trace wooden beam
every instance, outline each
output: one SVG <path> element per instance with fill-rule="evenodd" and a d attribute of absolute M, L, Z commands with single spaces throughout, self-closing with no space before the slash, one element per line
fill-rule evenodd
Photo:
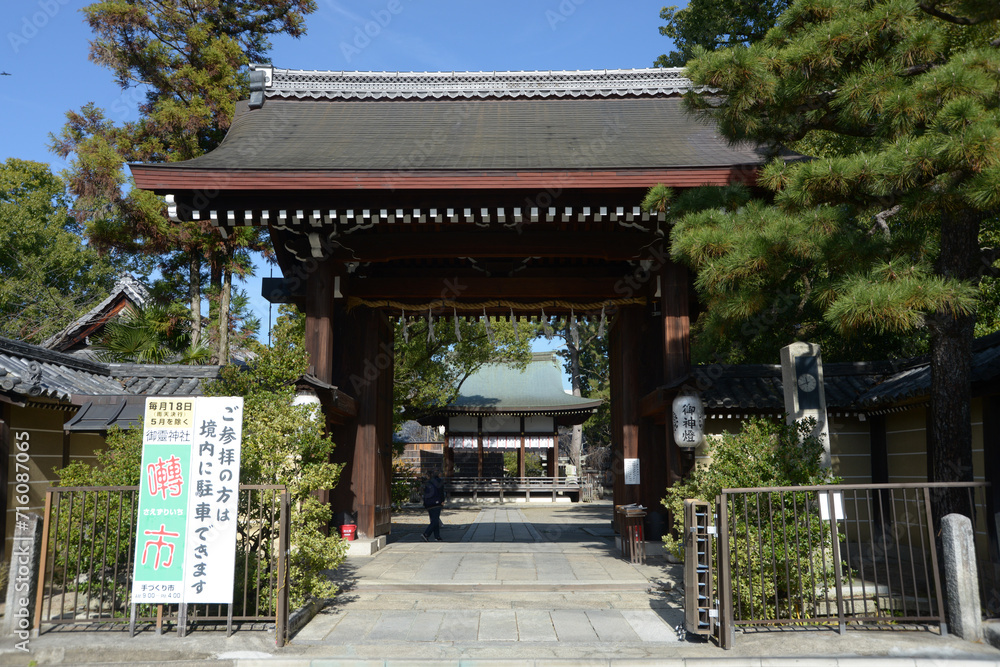
<path fill-rule="evenodd" d="M 408 279 L 369 278 L 352 280 L 344 291 L 345 295 L 366 299 L 508 299 L 522 298 L 531 299 L 613 299 L 625 296 L 621 288 L 622 278 L 590 278 L 584 277 L 562 278 L 476 278 L 464 277 L 451 280 L 412 278 Z"/>
<path fill-rule="evenodd" d="M 505 232 L 451 232 L 447 234 L 423 233 L 399 233 L 343 237 L 336 240 L 339 245 L 332 250 L 332 258 L 343 261 L 384 262 L 405 259 L 472 257 L 478 258 L 499 257 L 515 257 L 584 258 L 623 261 L 639 257 L 642 247 L 650 242 L 650 235 L 626 231 L 617 233 L 599 232 L 519 231 Z"/>
<path fill-rule="evenodd" d="M 640 413 L 642 417 L 647 417 L 655 419 L 662 418 L 671 408 L 672 401 L 677 392 L 675 391 L 668 391 L 660 387 L 642 397 L 640 401 Z"/>
<path fill-rule="evenodd" d="M 396 170 L 348 172 L 344 171 L 206 170 L 172 166 L 165 164 L 131 164 L 130 168 L 137 187 L 163 194 L 182 195 L 186 192 L 241 190 L 254 192 L 300 190 L 385 191 L 438 189 L 475 190 L 543 188 L 561 189 L 626 188 L 647 189 L 657 184 L 675 187 L 696 187 L 706 185 L 725 185 L 736 182 L 755 184 L 759 165 L 739 165 L 711 168 L 624 169 L 609 171 L 445 171 L 417 170 L 406 172 Z"/>

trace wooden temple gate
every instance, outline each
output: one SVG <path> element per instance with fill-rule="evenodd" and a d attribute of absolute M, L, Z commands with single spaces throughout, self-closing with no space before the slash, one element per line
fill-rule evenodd
<path fill-rule="evenodd" d="M 238 225 L 268 226 L 284 278 L 264 282 L 264 295 L 273 302 L 295 302 L 307 313 L 306 342 L 336 448 L 334 461 L 346 464 L 339 485 L 328 493 L 338 523 L 355 518 L 360 536 L 373 537 L 389 532 L 394 320 L 402 316 L 473 317 L 606 316 L 610 324 L 615 504 L 642 503 L 655 515 L 666 488 L 683 473 L 684 462 L 666 424 L 671 385 L 685 378 L 689 365 L 688 331 L 693 302 L 687 271 L 669 260 L 665 216 L 638 210 L 645 190 L 659 182 L 677 188 L 753 181 L 762 157 L 750 149 L 729 147 L 713 130 L 685 113 L 679 96 L 692 88 L 676 69 L 558 72 L 381 74 L 295 71 L 257 65 L 251 73 L 251 100 L 239 104 L 227 140 L 213 152 L 183 163 L 131 165 L 136 185 L 167 196 L 171 219 L 215 225 L 223 235 Z M 622 471 L 625 459 L 641 460 L 641 482 L 626 486 Z"/>

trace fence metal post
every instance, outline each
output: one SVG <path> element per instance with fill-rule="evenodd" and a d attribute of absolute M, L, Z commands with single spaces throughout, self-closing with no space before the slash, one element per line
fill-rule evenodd
<path fill-rule="evenodd" d="M 830 526 L 831 544 L 834 572 L 839 630 L 840 635 L 846 634 L 846 621 L 844 611 L 843 584 L 843 577 L 839 537 L 839 527 L 836 509 L 836 491 L 832 489 L 826 493 L 827 498 Z"/>
<path fill-rule="evenodd" d="M 284 646 L 287 638 L 289 583 L 287 556 L 290 546 L 290 504 L 287 488 L 279 495 L 280 501 L 278 565 L 275 632 L 276 646 L 280 648 Z"/>
<path fill-rule="evenodd" d="M 721 648 L 728 650 L 732 648 L 735 640 L 734 613 L 732 599 L 731 572 L 729 537 L 728 495 L 724 492 L 717 498 L 719 522 L 718 531 L 719 546 L 718 550 L 720 606 L 719 613 L 719 639 Z"/>
<path fill-rule="evenodd" d="M 53 493 L 51 489 L 46 491 L 45 502 L 38 575 L 33 636 L 38 637 L 40 630 L 45 587 L 45 577 L 46 565 L 48 557 L 48 550 L 50 527 L 50 516 Z"/>
<path fill-rule="evenodd" d="M 938 610 L 940 634 L 945 637 L 948 633 L 944 604 L 944 596 L 941 584 L 941 580 L 937 554 L 937 541 L 934 531 L 933 517 L 931 506 L 930 488 L 925 486 L 923 490 L 926 519 L 928 528 L 930 551 L 934 581 Z"/>

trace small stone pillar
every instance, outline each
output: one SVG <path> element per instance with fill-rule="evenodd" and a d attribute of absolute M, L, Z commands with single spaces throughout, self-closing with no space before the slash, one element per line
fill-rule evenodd
<path fill-rule="evenodd" d="M 41 517 L 35 514 L 17 512 L 13 545 L 11 556 L 4 618 L 0 635 L 7 637 L 15 637 L 19 640 L 18 647 L 29 639 L 33 623 L 33 616 L 35 608 L 43 523 Z"/>
<path fill-rule="evenodd" d="M 968 641 L 976 642 L 981 641 L 983 636 L 973 527 L 970 518 L 960 514 L 949 514 L 942 518 L 941 528 L 946 586 L 946 604 L 949 620 L 949 628 L 951 632 Z"/>
<path fill-rule="evenodd" d="M 785 408 L 789 424 L 808 418 L 815 419 L 816 425 L 811 435 L 816 436 L 821 442 L 824 449 L 822 463 L 825 468 L 830 468 L 832 464 L 831 446 L 827 416 L 822 362 L 819 345 L 810 343 L 794 342 L 780 350 Z"/>

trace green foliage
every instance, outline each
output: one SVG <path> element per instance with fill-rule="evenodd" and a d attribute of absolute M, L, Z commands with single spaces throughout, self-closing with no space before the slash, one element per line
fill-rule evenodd
<path fill-rule="evenodd" d="M 97 451 L 95 455 L 96 463 L 92 465 L 75 460 L 66 467 L 56 471 L 59 477 L 60 486 L 66 487 L 87 486 L 136 486 L 140 483 L 142 447 L 142 428 L 121 429 L 113 425 L 106 437 L 106 448 Z"/>
<path fill-rule="evenodd" d="M 69 214 L 65 185 L 45 164 L 11 158 L 0 165 L 0 276 L 0 335 L 37 344 L 59 331 L 107 295 L 115 280 L 116 267 L 110 258 L 101 256 L 82 239 L 79 226 Z"/>
<path fill-rule="evenodd" d="M 434 321 L 434 336 L 430 337 L 426 316 L 404 324 L 400 320 L 395 323 L 394 344 L 394 426 L 396 431 L 406 421 L 418 419 L 434 412 L 454 400 L 463 382 L 486 363 L 507 363 L 523 369 L 531 358 L 530 340 L 534 337 L 534 326 L 519 322 L 516 332 L 513 324 L 506 320 L 492 320 L 487 327 L 484 320 L 467 321 L 459 319 L 461 341 L 456 334 L 454 322 L 442 319 Z"/>
<path fill-rule="evenodd" d="M 572 464 L 580 466 L 590 450 L 610 445 L 610 370 L 607 345 L 607 333 L 610 329 L 613 313 L 606 313 L 606 321 L 602 333 L 599 314 L 587 319 L 577 319 L 575 331 L 568 318 L 557 318 L 538 329 L 536 336 L 559 337 L 566 347 L 556 352 L 564 361 L 564 369 L 569 378 L 574 394 L 588 398 L 602 398 L 606 400 L 598 409 L 580 428 L 581 439 L 579 452 L 574 451 L 572 441 L 570 455 Z"/>
<path fill-rule="evenodd" d="M 416 492 L 420 487 L 419 480 L 413 467 L 408 463 L 400 459 L 394 459 L 392 463 L 392 479 L 390 491 L 391 495 L 391 499 L 393 507 L 399 507 L 412 501 Z"/>
<path fill-rule="evenodd" d="M 67 496 L 62 496 L 66 510 L 61 509 L 51 529 L 55 534 L 55 543 L 68 545 L 66 549 L 55 551 L 55 584 L 106 599 L 116 598 L 121 604 L 118 608 L 104 610 L 115 616 L 126 617 L 128 613 L 127 602 L 128 580 L 131 576 L 133 564 L 130 558 L 130 549 L 138 517 L 136 502 L 133 496 L 112 492 L 75 493 L 72 503 Z M 141 473 L 142 431 L 140 427 L 123 430 L 115 426 L 108 431 L 105 448 L 96 452 L 94 466 L 76 460 L 57 472 L 60 487 L 98 486 L 139 486 Z M 82 543 L 78 537 L 82 534 L 87 536 Z"/>
<path fill-rule="evenodd" d="M 747 46 L 761 39 L 774 24 L 779 16 L 789 5 L 792 0 L 767 0 L 763 1 L 733 0 L 691 0 L 686 7 L 679 9 L 675 6 L 661 8 L 660 17 L 666 24 L 659 27 L 660 34 L 671 39 L 675 47 L 674 51 L 658 57 L 654 65 L 660 67 L 683 67 L 693 56 L 698 48 L 710 51 L 736 46 Z"/>
<path fill-rule="evenodd" d="M 337 536 L 324 534 L 332 516 L 330 506 L 319 501 L 314 492 L 336 486 L 342 467 L 328 462 L 334 445 L 324 433 L 322 423 L 308 406 L 293 406 L 294 392 L 293 384 L 307 369 L 307 354 L 298 331 L 298 318 L 287 313 L 281 316 L 275 327 L 272 347 L 257 346 L 257 356 L 244 367 L 229 365 L 222 370 L 222 379 L 211 384 L 206 390 L 206 394 L 221 396 L 239 395 L 244 397 L 244 421 L 241 480 L 245 484 L 282 484 L 287 486 L 293 503 L 290 564 L 292 605 L 296 606 L 311 598 L 332 597 L 337 588 L 323 573 L 340 565 L 346 552 L 345 543 Z"/>
<path fill-rule="evenodd" d="M 334 446 L 309 407 L 292 405 L 295 380 L 306 371 L 307 357 L 301 339 L 298 318 L 286 311 L 275 326 L 274 343 L 270 348 L 257 344 L 257 355 L 246 367 L 228 366 L 222 370 L 222 378 L 206 387 L 206 394 L 217 396 L 242 396 L 244 400 L 244 419 L 240 479 L 241 484 L 284 485 L 288 488 L 292 504 L 290 569 L 292 606 L 298 606 L 310 598 L 332 597 L 337 589 L 324 573 L 341 564 L 347 547 L 339 537 L 325 533 L 332 516 L 329 505 L 320 502 L 314 492 L 336 486 L 342 466 L 329 463 L 329 456 Z M 106 450 L 98 452 L 96 466 L 75 462 L 58 472 L 61 486 L 104 486 L 139 485 L 141 458 L 141 429 L 113 430 L 109 432 Z M 261 544 L 272 539 L 271 532 L 259 532 L 240 536 Z M 119 553 L 116 557 L 131 572 L 126 553 Z M 119 526 L 126 531 L 134 530 L 134 524 L 127 521 Z M 250 565 L 254 568 L 270 566 L 267 561 Z M 268 573 L 255 570 L 249 573 L 251 581 L 258 574 Z M 91 556 L 74 551 L 69 558 Z M 110 529 L 117 535 L 117 524 Z"/>
<path fill-rule="evenodd" d="M 188 347 L 189 335 L 181 328 L 182 324 L 161 306 L 151 305 L 129 310 L 107 323 L 102 337 L 95 346 L 99 357 L 108 362 L 123 362 L 145 364 L 161 364 L 174 362 L 189 363 L 208 360 L 209 350 L 203 346 Z"/>
<path fill-rule="evenodd" d="M 525 451 L 525 477 L 537 477 L 544 476 L 545 472 L 543 468 L 540 455 L 537 452 Z M 512 451 L 503 451 L 503 468 L 506 477 L 519 477 L 520 473 L 518 463 L 518 452 Z"/>
<path fill-rule="evenodd" d="M 760 503 L 737 496 L 731 512 L 731 550 L 744 582 L 733 591 L 734 604 L 753 611 L 758 619 L 779 609 L 788 617 L 790 608 L 799 617 L 808 613 L 796 596 L 795 583 L 814 575 L 821 582 L 831 565 L 824 560 L 826 548 L 830 545 L 829 528 L 820 520 L 815 498 L 806 511 L 806 494 L 785 494 L 783 503 L 778 494 L 765 494 Z M 684 481 L 671 487 L 663 501 L 673 520 L 674 534 L 663 537 L 666 547 L 679 556 L 683 556 L 683 528 L 685 499 L 699 499 L 714 504 L 722 489 L 829 484 L 837 482 L 821 464 L 823 444 L 810 434 L 816 423 L 810 419 L 787 425 L 752 417 L 736 434 L 725 434 L 710 446 L 711 463 L 697 468 Z"/>
<path fill-rule="evenodd" d="M 826 359 L 865 359 L 922 353 L 941 325 L 970 319 L 982 302 L 993 313 L 992 286 L 979 290 L 980 277 L 991 272 L 992 256 L 980 252 L 997 235 L 1000 182 L 1000 73 L 1000 50 L 995 41 L 1000 15 L 995 5 L 967 3 L 951 10 L 973 13 L 960 19 L 921 9 L 916 3 L 899 1 L 809 0 L 791 5 L 772 30 L 744 48 L 699 50 L 686 71 L 695 83 L 720 90 L 720 97 L 688 96 L 689 106 L 712 117 L 729 140 L 758 142 L 770 148 L 793 147 L 815 159 L 768 165 L 759 181 L 773 196 L 720 211 L 709 204 L 688 208 L 671 204 L 673 258 L 694 267 L 705 312 L 696 323 L 694 353 L 701 361 L 773 361 L 777 348 L 796 339 L 821 343 Z M 718 359 L 716 349 L 732 350 Z"/>
<path fill-rule="evenodd" d="M 281 0 L 277 2 L 205 0 L 194 3 L 164 3 L 151 0 L 105 0 L 88 5 L 82 10 L 94 34 L 90 59 L 110 70 L 123 91 L 133 89 L 142 99 L 137 120 L 116 124 L 94 103 L 67 114 L 67 124 L 52 140 L 52 149 L 71 163 L 66 178 L 74 197 L 73 214 L 85 227 L 87 237 L 95 247 L 117 253 L 155 257 L 164 262 L 164 275 L 172 276 L 171 267 L 182 266 L 189 286 L 180 301 L 187 309 L 195 343 L 200 342 L 202 284 L 205 280 L 214 290 L 209 293 L 211 316 L 217 334 L 213 340 L 213 357 L 220 363 L 228 362 L 229 304 L 232 277 L 253 274 L 252 253 L 267 251 L 266 234 L 258 228 L 240 227 L 224 239 L 207 222 L 169 223 L 164 202 L 158 195 L 132 188 L 122 166 L 131 162 L 172 162 L 194 158 L 219 146 L 233 119 L 236 101 L 248 97 L 247 64 L 266 61 L 272 35 L 304 35 L 304 17 L 315 10 L 314 0 Z"/>

